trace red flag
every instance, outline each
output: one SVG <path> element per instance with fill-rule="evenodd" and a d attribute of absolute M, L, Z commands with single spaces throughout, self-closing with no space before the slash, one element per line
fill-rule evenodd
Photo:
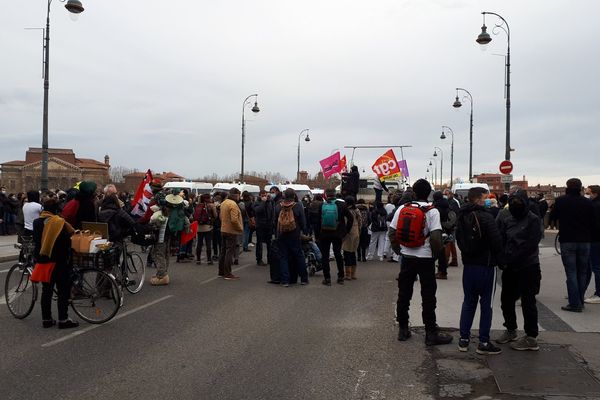
<path fill-rule="evenodd" d="M 150 184 L 151 184 L 153 177 L 150 169 L 149 169 L 137 189 L 132 203 L 134 205 L 133 209 L 131 213 L 135 215 L 143 216 L 145 213 L 152 197 L 153 196 Z"/>
<path fill-rule="evenodd" d="M 402 172 L 400 166 L 392 149 L 390 149 L 377 159 L 373 165 L 372 169 L 377 175 L 380 180 L 393 179 L 398 177 L 402 175 Z"/>
<path fill-rule="evenodd" d="M 340 172 L 343 173 L 347 172 L 347 160 L 345 154 L 340 160 Z"/>
<path fill-rule="evenodd" d="M 180 245 L 185 245 L 196 237 L 198 228 L 198 223 L 199 222 L 195 221 L 190 224 L 190 232 L 185 232 L 185 231 L 181 233 Z"/>

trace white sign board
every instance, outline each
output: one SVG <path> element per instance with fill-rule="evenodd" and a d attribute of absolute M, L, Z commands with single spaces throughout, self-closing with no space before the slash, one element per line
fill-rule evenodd
<path fill-rule="evenodd" d="M 501 178 L 501 182 L 504 183 L 512 183 L 513 181 L 513 175 L 511 174 L 509 175 L 502 175 Z"/>

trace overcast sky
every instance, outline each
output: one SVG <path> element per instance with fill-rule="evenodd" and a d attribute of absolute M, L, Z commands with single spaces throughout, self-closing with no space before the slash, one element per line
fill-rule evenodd
<path fill-rule="evenodd" d="M 593 17 L 600 13 L 600 0 L 514 0 L 492 1 L 452 0 L 301 0 L 142 1 L 82 0 L 85 10 L 77 22 L 71 21 L 63 3 L 55 0 L 51 7 L 51 40 L 49 132 L 50 147 L 72 147 L 79 157 L 101 159 L 109 153 L 112 165 L 161 171 L 171 170 L 189 178 L 240 171 L 242 102 L 246 96 L 257 92 L 261 113 L 247 112 L 246 171 L 278 171 L 291 178 L 295 177 L 298 133 L 309 127 L 311 142 L 301 144 L 301 168 L 313 174 L 319 170 L 318 160 L 347 145 L 412 145 L 404 151 L 413 180 L 423 176 L 435 145 L 444 151 L 444 180 L 450 179 L 450 140 L 440 141 L 441 125 L 451 126 L 455 134 L 454 177 L 468 178 L 469 102 L 459 109 L 452 108 L 456 86 L 467 88 L 474 97 L 474 172 L 496 172 L 505 152 L 504 57 L 507 45 L 506 35 L 501 31 L 483 53 L 475 41 L 482 23 L 481 11 L 494 11 L 506 18 L 511 28 L 512 94 L 512 158 L 515 176 L 526 176 L 531 182 L 563 184 L 567 177 L 580 176 L 585 184 L 600 183 L 599 157 L 600 141 L 599 25 Z M 0 15 L 0 77 L 0 161 L 23 159 L 27 146 L 41 147 L 43 90 L 41 31 L 23 29 L 45 25 L 46 0 L 4 1 Z M 356 150 L 354 162 L 367 171 L 383 150 Z M 489 15 L 486 20 L 490 32 L 497 19 Z"/>

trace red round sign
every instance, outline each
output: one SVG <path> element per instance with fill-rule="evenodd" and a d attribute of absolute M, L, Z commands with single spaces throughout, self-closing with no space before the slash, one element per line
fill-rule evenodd
<path fill-rule="evenodd" d="M 511 174 L 511 173 L 513 170 L 513 166 L 512 162 L 508 160 L 505 160 L 500 163 L 499 169 L 501 173 L 506 175 Z"/>

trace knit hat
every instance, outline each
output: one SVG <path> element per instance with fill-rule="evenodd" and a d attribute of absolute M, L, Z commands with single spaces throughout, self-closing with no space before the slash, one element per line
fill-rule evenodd
<path fill-rule="evenodd" d="M 161 179 L 155 178 L 153 179 L 152 180 L 150 185 L 153 192 L 154 191 L 158 191 L 162 190 L 163 186 Z"/>
<path fill-rule="evenodd" d="M 79 185 L 79 190 L 81 194 L 88 195 L 94 194 L 97 188 L 97 186 L 95 182 L 91 181 L 82 181 Z"/>

